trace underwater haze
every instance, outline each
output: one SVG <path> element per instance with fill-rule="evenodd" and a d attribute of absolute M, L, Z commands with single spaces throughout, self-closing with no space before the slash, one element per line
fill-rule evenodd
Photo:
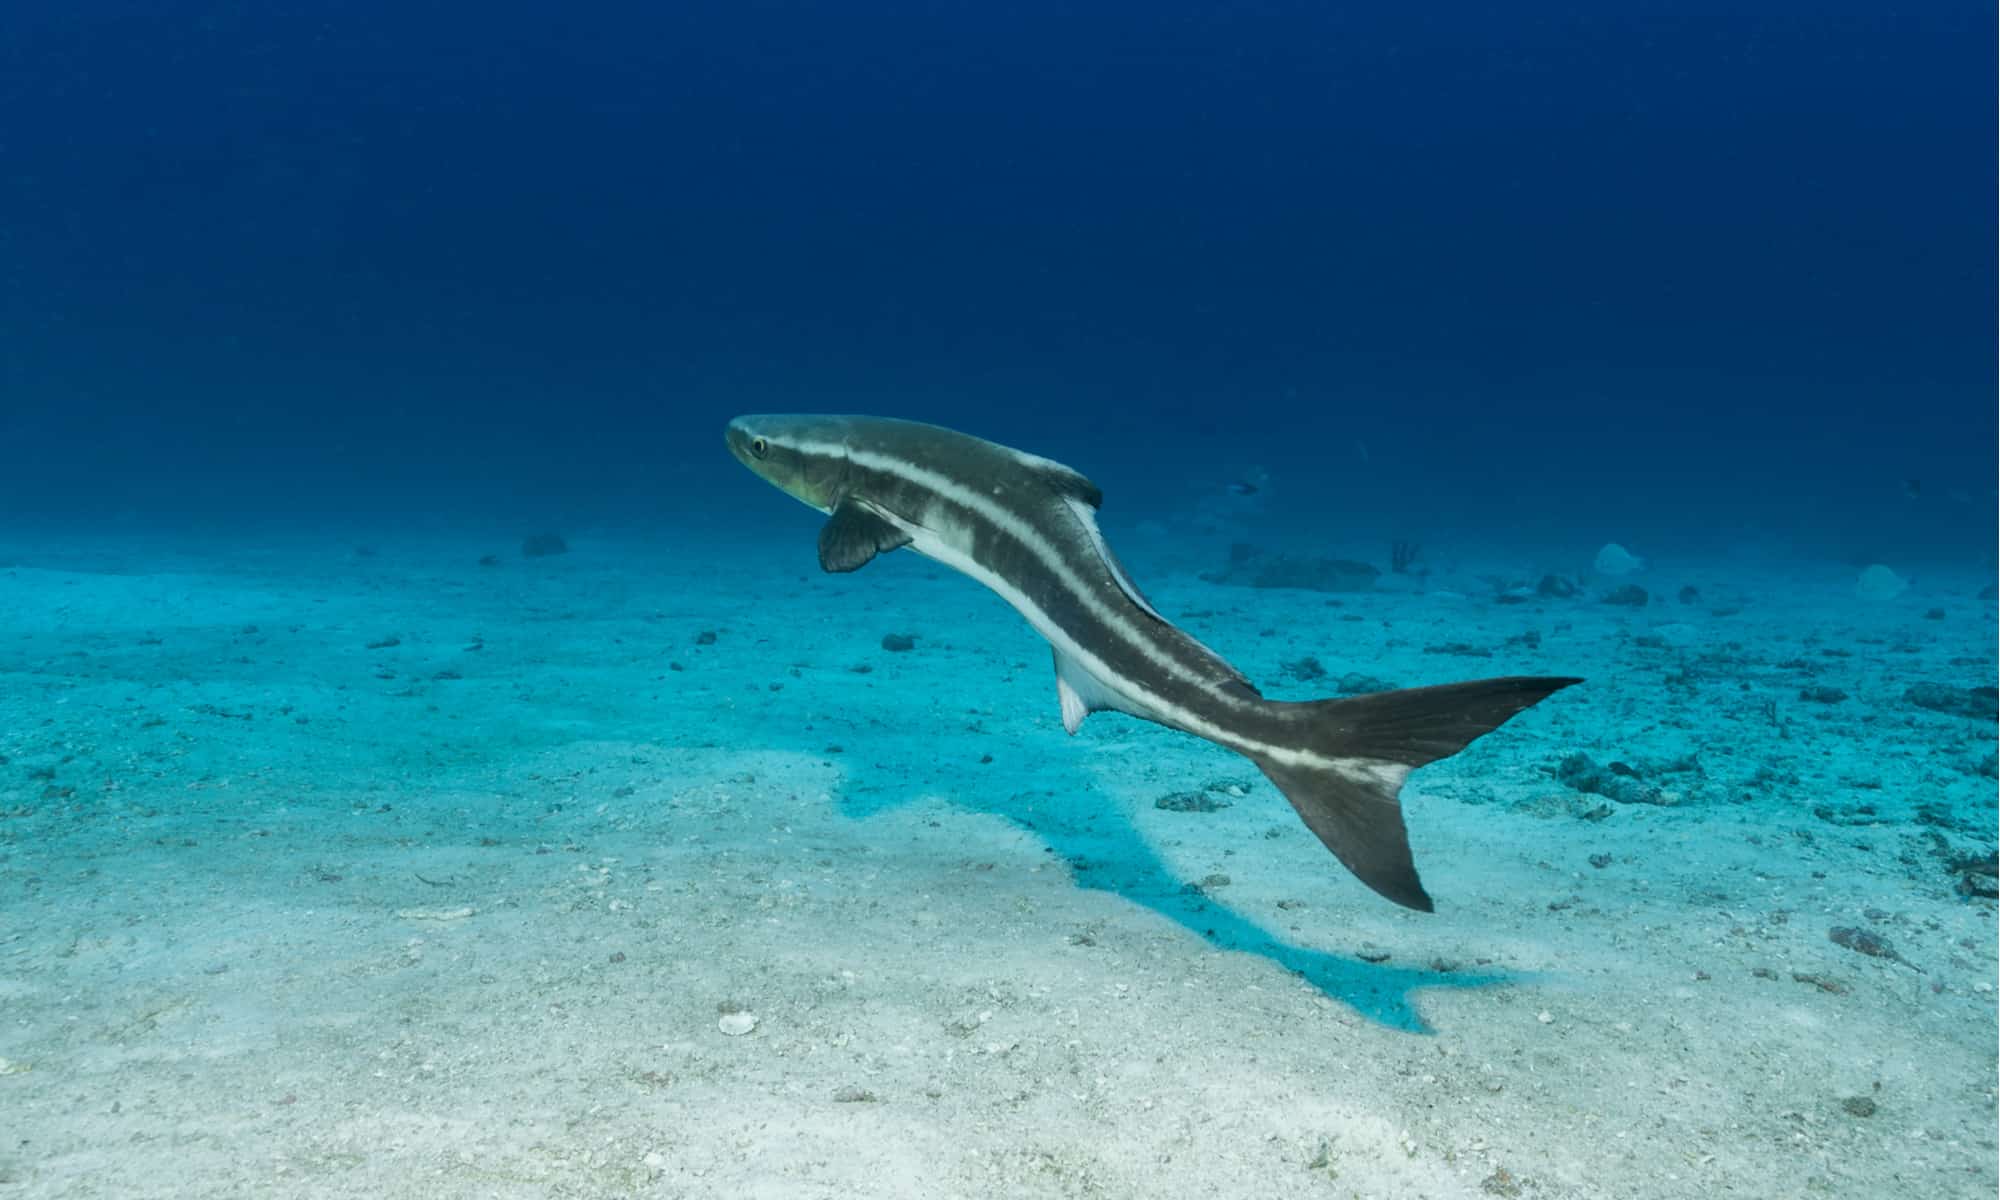
<path fill-rule="evenodd" d="M 1816 3 L 1235 4 L 180 2 L 15 0 L 0 23 L 0 1193 L 21 1196 L 1990 1197 L 1996 1168 L 1996 22 L 1991 5 Z M 1123 637 L 1205 671 L 1210 647 L 1275 703 L 1330 700 L 1344 731 L 1406 688 L 1526 676 L 1531 707 L 1452 719 L 1451 749 L 1390 764 L 1432 914 L 1377 896 L 1270 765 L 1130 678 L 1056 679 L 1098 640 Z M 956 516 L 942 541 L 801 506 L 727 422 L 743 413 L 856 413 L 933 423 L 1066 465 L 995 477 L 920 439 L 889 474 L 945 481 Z M 1020 533 L 979 498 L 1054 479 L 1064 525 Z M 1070 627 L 1038 588 L 1100 587 Z"/>

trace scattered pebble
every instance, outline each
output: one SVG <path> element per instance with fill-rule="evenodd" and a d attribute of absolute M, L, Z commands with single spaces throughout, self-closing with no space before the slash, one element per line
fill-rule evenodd
<path fill-rule="evenodd" d="M 1858 1118 L 1866 1118 L 1874 1116 L 1878 1110 L 1878 1103 L 1868 1096 L 1851 1096 L 1841 1100 L 1841 1108 L 1847 1113 Z"/>
<path fill-rule="evenodd" d="M 885 651 L 894 652 L 906 652 L 911 651 L 915 648 L 916 642 L 914 635 L 896 634 L 892 633 L 884 636 L 881 641 L 881 646 Z"/>
<path fill-rule="evenodd" d="M 732 1037 L 740 1037 L 751 1033 L 758 1025 L 758 1018 L 749 1011 L 726 1011 L 719 1017 L 717 1027 L 722 1034 Z"/>

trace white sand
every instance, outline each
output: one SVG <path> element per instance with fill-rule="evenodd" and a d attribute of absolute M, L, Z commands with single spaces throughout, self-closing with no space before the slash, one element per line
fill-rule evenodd
<path fill-rule="evenodd" d="M 583 538 L 567 557 L 475 567 L 490 544 L 389 544 L 362 560 L 340 548 L 6 545 L 0 598 L 0 1194 L 15 1196 L 1992 1197 L 1996 1188 L 1994 905 L 1959 897 L 1934 848 L 1991 849 L 1993 724 L 1910 707 L 1909 683 L 1990 683 L 1995 628 L 1982 577 L 1923 573 L 1890 605 L 1856 600 L 1851 569 L 1680 574 L 1660 563 L 1632 578 L 1669 598 L 1641 611 L 1577 601 L 1498 606 L 1475 580 L 1435 577 L 1423 593 L 1340 597 L 1219 587 L 1127 555 L 1162 606 L 1280 696 L 1326 694 L 1279 669 L 1302 655 L 1406 685 L 1525 671 L 1590 677 L 1460 757 L 1417 774 L 1405 798 L 1436 916 L 1400 911 L 1348 877 L 1248 764 L 1202 743 L 1107 713 L 1065 737 L 1045 647 L 990 595 L 904 554 L 838 580 L 817 575 L 804 528 L 796 546 L 727 558 Z M 1572 749 L 1636 764 L 1685 803 L 1612 806 L 1606 820 L 1544 770 Z M 1222 779 L 1253 786 L 1217 813 L 1162 812 L 1156 797 Z M 1828 941 L 1831 926 L 1873 928 L 1909 961 L 1869 958 Z M 1494 650 L 1490 659 L 1424 653 L 1450 641 Z M 743 1037 L 718 1029 L 728 1008 L 755 1015 Z M 1805 684 L 1846 690 L 1835 705 L 1798 699 Z M 916 633 L 914 653 L 885 653 L 886 632 Z M 1702 587 L 1701 605 L 1670 602 L 1682 581 Z M 1658 771 L 1695 753 L 1700 774 Z"/>

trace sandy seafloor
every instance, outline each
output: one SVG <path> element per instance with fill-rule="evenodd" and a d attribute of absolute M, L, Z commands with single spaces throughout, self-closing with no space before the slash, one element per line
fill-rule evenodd
<path fill-rule="evenodd" d="M 793 540 L 679 544 L 576 535 L 569 555 L 524 562 L 509 539 L 377 538 L 368 556 L 346 541 L 14 539 L 0 585 L 0 1195 L 29 1197 L 426 1196 L 1992 1197 L 1996 1189 L 1994 904 L 1960 895 L 1947 859 L 1993 848 L 1993 722 L 1911 706 L 1910 684 L 1991 685 L 1995 667 L 1991 570 L 1911 571 L 1913 589 L 1887 604 L 1857 599 L 1852 566 L 1656 565 L 1636 577 L 1657 599 L 1641 610 L 1581 599 L 1499 605 L 1473 565 L 1365 595 L 1259 590 L 1203 582 L 1187 549 L 1120 543 L 1153 599 L 1281 698 L 1323 695 L 1347 671 L 1408 685 L 1528 671 L 1589 677 L 1463 755 L 1415 774 L 1405 800 L 1435 916 L 1396 909 L 1347 876 L 1247 763 L 1204 743 L 1109 713 L 1064 736 L 1046 646 L 987 592 L 905 553 L 838 580 L 817 573 L 806 513 Z M 1558 783 L 1551 768 L 1574 751 L 1628 764 L 1674 804 L 1611 804 Z M 1832 927 L 1871 929 L 1904 960 L 1868 957 L 1829 940 Z M 1156 799 L 1213 784 L 1216 812 L 1167 812 Z M 1589 563 L 1590 545 L 1568 562 L 1501 562 L 1521 578 Z M 1281 665 L 1314 654 L 1330 678 L 1302 683 Z"/>

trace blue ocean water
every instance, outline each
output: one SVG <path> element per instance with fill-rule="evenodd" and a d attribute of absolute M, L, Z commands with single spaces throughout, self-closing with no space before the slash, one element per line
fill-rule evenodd
<path fill-rule="evenodd" d="M 1775 5 L 1259 6 L 617 5 L 562 19 L 541 6 L 26 4 L 14 8 L 3 60 L 7 107 L 4 498 L 12 511 L 56 518 L 460 515 L 535 508 L 654 525 L 734 513 L 740 496 L 714 432 L 735 411 L 844 410 L 924 416 L 1085 464 L 1134 507 L 1212 484 L 1216 461 L 1262 463 L 1314 489 L 1300 523 L 1501 536 L 1527 530 L 1670 540 L 1698 552 L 1740 536 L 1803 554 L 1964 558 L 1993 541 L 1991 14 L 1972 6 Z"/>
<path fill-rule="evenodd" d="M 0 24 L 0 1027 L 0 1183 L 29 1195 L 1141 1195 L 1601 1195 L 1992 1193 L 1996 401 L 1994 12 L 1967 4 L 967 4 L 274 4 L 20 0 Z M 731 416 L 786 411 L 876 413 L 944 424 L 1071 465 L 1103 487 L 1102 528 L 1160 609 L 1285 700 L 1525 673 L 1587 679 L 1410 783 L 1413 839 L 1440 915 L 1395 911 L 1339 871 L 1244 759 L 1111 713 L 1066 736 L 1043 643 L 975 585 L 905 552 L 833 578 L 813 558 L 820 519 L 743 470 L 722 444 Z M 1255 564 L 1278 558 L 1334 583 L 1267 587 Z"/>

